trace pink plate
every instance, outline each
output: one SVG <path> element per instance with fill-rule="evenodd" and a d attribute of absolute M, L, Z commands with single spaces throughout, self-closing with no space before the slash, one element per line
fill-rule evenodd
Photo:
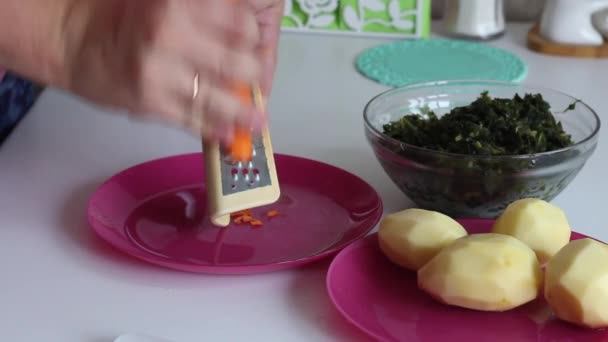
<path fill-rule="evenodd" d="M 130 168 L 114 176 L 101 185 L 93 195 L 89 203 L 88 218 L 90 225 L 99 236 L 121 251 L 154 264 L 185 271 L 220 274 L 246 274 L 274 271 L 304 264 L 329 256 L 365 235 L 376 225 L 382 214 L 382 203 L 375 190 L 359 178 L 343 170 L 316 161 L 285 155 L 276 155 L 277 172 L 281 183 L 282 196 L 276 204 L 254 210 L 253 215 L 265 222 L 261 228 L 253 228 L 246 224 L 218 228 L 210 224 L 206 210 L 203 158 L 199 152 L 154 160 Z M 277 210 L 280 215 L 270 218 L 265 215 L 270 210 Z"/>
<path fill-rule="evenodd" d="M 438 341 L 463 342 L 477 341 L 506 342 L 519 342 L 536 341 L 549 342 L 608 341 L 608 331 L 582 329 L 558 320 L 552 316 L 550 311 L 542 299 L 513 310 L 501 313 L 487 313 L 439 304 L 417 288 L 415 273 L 395 266 L 386 259 L 378 247 L 377 234 L 373 234 L 354 243 L 341 251 L 332 262 L 327 277 L 327 285 L 330 297 L 337 308 L 351 323 L 379 341 L 434 342 Z M 460 219 L 461 224 L 471 233 L 488 232 L 494 221 L 482 219 Z M 578 239 L 585 236 L 574 232 L 572 239 Z"/>

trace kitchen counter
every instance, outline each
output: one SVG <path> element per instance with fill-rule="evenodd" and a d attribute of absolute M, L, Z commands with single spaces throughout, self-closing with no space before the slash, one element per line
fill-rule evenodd
<path fill-rule="evenodd" d="M 122 333 L 136 331 L 166 337 L 177 342 L 224 341 L 368 341 L 364 335 L 348 325 L 331 305 L 325 290 L 326 261 L 297 269 L 253 276 L 221 277 L 184 273 L 149 265 L 118 253 L 91 233 L 85 218 L 88 197 L 101 182 L 120 170 L 141 162 L 165 156 L 200 151 L 200 141 L 175 129 L 153 124 L 132 121 L 119 115 L 112 115 L 55 90 L 47 90 L 0 150 L 0 336 L 3 341 L 62 342 L 109 342 Z M 363 132 L 362 109 L 369 99 L 387 88 L 358 75 L 352 63 L 358 52 L 386 40 L 300 34 L 284 34 L 281 41 L 280 64 L 270 105 L 273 143 L 276 152 L 313 158 L 347 169 L 369 182 L 381 194 L 387 213 L 412 206 L 382 171 L 365 140 Z M 608 60 L 573 59 L 536 54 L 525 47 L 525 36 L 530 24 L 509 24 L 506 36 L 488 43 L 512 51 L 529 63 L 529 73 L 525 82 L 555 88 L 582 99 L 598 112 L 603 121 L 608 122 Z M 608 224 L 602 216 L 606 210 L 608 183 L 604 178 L 608 165 L 608 140 L 603 129 L 595 154 L 573 182 L 554 202 L 566 211 L 575 230 L 608 241 Z"/>

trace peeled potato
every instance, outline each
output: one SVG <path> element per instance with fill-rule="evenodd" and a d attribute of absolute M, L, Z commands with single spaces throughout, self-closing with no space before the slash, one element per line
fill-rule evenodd
<path fill-rule="evenodd" d="M 559 207 L 542 200 L 529 198 L 518 200 L 510 204 L 499 218 L 495 222 L 492 232 L 502 234 L 510 235 L 520 240 L 529 246 L 536 254 L 542 265 L 547 261 L 564 246 L 570 241 L 571 229 L 565 214 Z"/>
<path fill-rule="evenodd" d="M 458 222 L 447 216 L 437 212 L 419 209 L 408 209 L 384 217 L 380 225 L 378 235 L 380 248 L 387 258 L 396 264 L 411 270 L 417 271 L 443 248 L 458 238 L 468 235 L 466 231 Z"/>
<path fill-rule="evenodd" d="M 591 239 L 587 238 L 573 241 L 561 249 L 548 263 L 546 267 L 545 284 L 545 298 L 557 317 L 563 320 L 588 328 L 599 328 L 608 327 L 608 245 Z"/>
<path fill-rule="evenodd" d="M 504 311 L 517 307 L 533 300 L 538 296 L 542 282 L 542 274 L 540 265 L 535 254 L 527 245 L 515 238 L 507 235 L 487 233 L 470 235 L 459 239 L 444 249 L 418 271 L 418 286 L 433 297 L 443 303 L 460 307 L 484 311 Z"/>

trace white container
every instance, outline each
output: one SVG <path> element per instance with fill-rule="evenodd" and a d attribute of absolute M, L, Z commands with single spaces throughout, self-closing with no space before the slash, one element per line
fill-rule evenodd
<path fill-rule="evenodd" d="M 594 27 L 599 33 L 603 35 L 605 41 L 608 41 L 608 6 L 607 8 L 600 10 L 599 11 L 594 13 L 592 17 L 592 22 Z"/>
<path fill-rule="evenodd" d="M 445 8 L 443 20 L 445 28 L 450 35 L 464 38 L 483 39 L 488 39 L 499 36 L 504 32 L 505 28 L 504 7 L 503 0 L 447 0 L 445 3 Z"/>
<path fill-rule="evenodd" d="M 604 41 L 602 36 L 592 23 L 592 17 L 593 13 L 608 7 L 608 0 L 546 0 L 540 23 L 540 33 L 544 38 L 557 43 L 577 45 L 601 45 Z"/>

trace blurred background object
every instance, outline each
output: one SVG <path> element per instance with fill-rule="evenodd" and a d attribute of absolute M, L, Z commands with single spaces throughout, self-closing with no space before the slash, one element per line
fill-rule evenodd
<path fill-rule="evenodd" d="M 595 28 L 592 22 L 592 17 L 594 13 L 608 7 L 608 0 L 586 0 L 582 1 L 562 0 L 548 0 L 545 4 L 539 26 L 541 36 L 555 43 L 563 44 L 582 45 L 602 45 L 604 41 L 602 34 Z"/>
<path fill-rule="evenodd" d="M 577 1 L 567 0 L 545 0 L 541 16 L 527 34 L 527 46 L 534 51 L 546 54 L 587 58 L 608 58 L 608 42 L 606 41 L 608 25 L 608 0 L 581 0 Z"/>
<path fill-rule="evenodd" d="M 341 34 L 352 34 L 362 36 L 381 36 L 386 37 L 423 39 L 430 37 L 431 27 L 431 20 L 440 20 L 446 12 L 453 8 L 452 4 L 460 2 L 459 0 L 286 0 L 283 22 L 282 23 L 283 31 L 295 32 Z M 499 36 L 503 28 L 503 21 L 538 21 L 546 0 L 481 0 L 476 2 L 476 6 L 488 9 L 497 4 L 501 4 L 504 10 L 496 12 L 501 14 L 500 19 L 493 23 L 496 27 L 485 28 L 485 30 L 494 32 Z M 475 19 L 476 23 L 486 21 L 486 11 L 476 11 L 478 17 L 483 16 L 483 20 Z M 461 24 L 466 26 L 467 20 L 460 20 Z M 477 23 L 468 27 L 478 27 Z M 476 1 L 468 0 L 469 4 Z M 465 26 L 462 30 L 467 31 Z"/>
<path fill-rule="evenodd" d="M 505 29 L 505 21 L 503 0 L 453 0 L 446 2 L 442 18 L 443 28 L 447 34 L 460 38 L 473 39 L 490 39 L 495 38 L 503 34 Z"/>
<path fill-rule="evenodd" d="M 2 70 L 0 70 L 0 146 L 1 146 L 32 106 L 40 93 L 42 88 L 36 84 L 15 74 L 9 72 L 2 74 Z"/>
<path fill-rule="evenodd" d="M 604 40 L 608 40 L 608 8 L 605 8 L 594 13 L 592 17 L 592 21 L 593 25 L 597 31 L 601 33 L 604 38 Z"/>
<path fill-rule="evenodd" d="M 504 0 L 504 10 L 506 21 L 533 21 L 539 19 L 545 2 L 545 0 Z M 443 17 L 446 1 L 455 1 L 453 0 L 432 0 L 432 19 L 439 19 Z"/>

